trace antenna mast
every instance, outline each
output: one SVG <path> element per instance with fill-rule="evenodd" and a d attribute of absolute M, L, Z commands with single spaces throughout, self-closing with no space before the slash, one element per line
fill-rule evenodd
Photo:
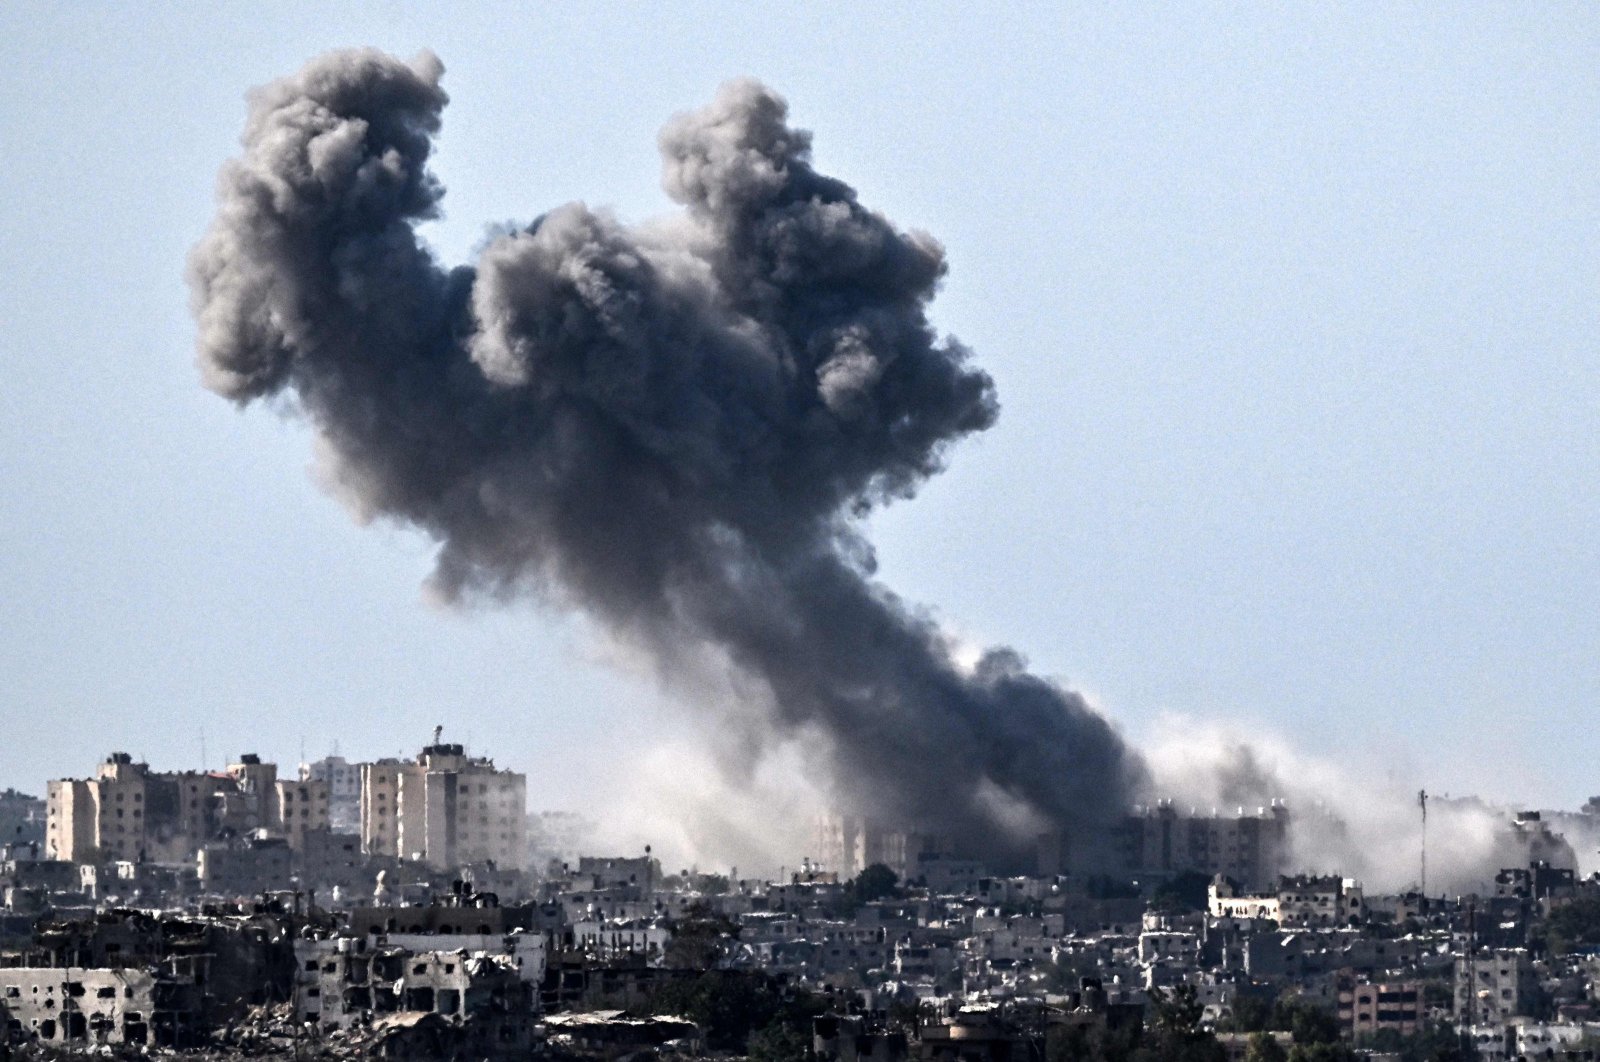
<path fill-rule="evenodd" d="M 1428 796 L 1425 790 L 1419 790 L 1418 801 L 1421 813 L 1421 853 L 1420 876 L 1420 890 L 1424 899 L 1427 895 L 1426 879 L 1427 871 L 1426 846 L 1427 806 Z"/>

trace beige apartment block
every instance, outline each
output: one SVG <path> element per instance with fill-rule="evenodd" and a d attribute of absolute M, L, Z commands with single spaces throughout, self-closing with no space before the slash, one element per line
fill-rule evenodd
<path fill-rule="evenodd" d="M 524 858 L 526 837 L 526 777 L 521 773 L 496 769 L 491 759 L 467 756 L 462 745 L 435 743 L 424 748 L 415 761 L 386 760 L 362 765 L 361 814 L 364 852 L 423 862 L 445 870 L 470 863 L 493 862 L 502 866 L 520 866 Z"/>

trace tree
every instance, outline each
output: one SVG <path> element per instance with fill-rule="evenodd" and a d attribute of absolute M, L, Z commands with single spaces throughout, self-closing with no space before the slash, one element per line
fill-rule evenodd
<path fill-rule="evenodd" d="M 748 1050 L 750 1062 L 804 1062 L 810 1056 L 810 1036 L 791 1022 L 779 1020 L 768 1024 L 750 1036 Z"/>
<path fill-rule="evenodd" d="M 1312 1045 L 1339 1042 L 1341 1031 L 1336 1015 L 1307 1000 L 1292 996 L 1283 996 L 1274 1005 L 1270 1028 L 1291 1032 L 1295 1045 Z"/>
<path fill-rule="evenodd" d="M 1089 898 L 1098 900 L 1134 898 L 1140 895 L 1139 887 L 1136 883 L 1104 875 L 1096 874 L 1087 876 L 1084 882 L 1085 891 Z"/>
<path fill-rule="evenodd" d="M 709 970 L 694 977 L 664 983 L 651 996 L 646 1007 L 651 1013 L 681 1015 L 693 1021 L 705 1034 L 707 1046 L 714 1050 L 754 1054 L 757 1037 L 761 1037 L 762 1050 L 769 1052 L 766 1062 L 789 1062 L 781 1054 L 797 1043 L 808 1046 L 811 1020 L 826 1009 L 820 997 L 792 988 L 782 989 L 769 977 L 758 972 Z M 776 1026 L 787 1026 L 790 1032 L 781 1032 Z"/>
<path fill-rule="evenodd" d="M 1205 874 L 1194 871 L 1186 871 L 1162 883 L 1153 893 L 1151 903 L 1152 909 L 1166 913 L 1174 913 L 1204 911 L 1208 908 L 1211 878 Z"/>
<path fill-rule="evenodd" d="M 1305 1044 L 1297 1043 L 1292 1047 L 1288 1055 L 1288 1062 L 1357 1062 L 1357 1055 L 1349 1045 L 1339 1040 Z"/>
<path fill-rule="evenodd" d="M 1193 986 L 1181 985 L 1169 990 L 1151 989 L 1153 1017 L 1146 1030 L 1147 1036 L 1134 1056 L 1135 1062 L 1224 1062 L 1227 1053 L 1215 1036 L 1200 1025 L 1205 1011 Z"/>
<path fill-rule="evenodd" d="M 1225 1022 L 1225 1031 L 1240 1032 L 1256 1032 L 1265 1030 L 1271 1027 L 1275 1001 L 1271 996 L 1253 995 L 1240 995 L 1235 997 L 1232 1007 L 1232 1017 Z"/>
<path fill-rule="evenodd" d="M 868 903 L 895 895 L 899 880 L 898 876 L 886 865 L 878 863 L 866 867 L 848 885 L 851 898 L 857 904 Z"/>
<path fill-rule="evenodd" d="M 1075 953 L 1062 951 L 1057 957 L 1052 965 L 1046 970 L 1046 984 L 1051 991 L 1064 992 L 1079 989 L 1083 977 L 1096 975 L 1099 970 L 1099 959 L 1092 953 L 1079 952 Z"/>
<path fill-rule="evenodd" d="M 1600 945 L 1600 896 L 1576 896 L 1568 902 L 1552 910 L 1544 922 L 1542 935 L 1552 954 L 1561 955 L 1583 948 Z"/>
<path fill-rule="evenodd" d="M 738 940 L 738 926 L 725 916 L 717 913 L 703 903 L 696 903 L 672 926 L 672 937 L 666 945 L 663 958 L 666 966 L 673 969 L 712 970 Z"/>
<path fill-rule="evenodd" d="M 1131 1022 L 1121 1026 L 1109 1025 L 1052 1025 L 1046 1030 L 1045 1049 L 1045 1062 L 1132 1062 L 1139 1048 L 1140 1028 L 1137 1023 Z"/>
<path fill-rule="evenodd" d="M 1257 1031 L 1250 1037 L 1244 1062 L 1287 1062 L 1288 1054 L 1275 1037 L 1264 1031 Z"/>

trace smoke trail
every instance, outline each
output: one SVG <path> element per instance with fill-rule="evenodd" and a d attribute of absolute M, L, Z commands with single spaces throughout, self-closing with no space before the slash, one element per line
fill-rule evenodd
<path fill-rule="evenodd" d="M 443 269 L 416 237 L 415 224 L 436 216 L 442 190 L 425 167 L 445 102 L 439 61 L 426 54 L 408 64 L 372 50 L 330 54 L 252 95 L 243 155 L 223 168 L 215 223 L 193 253 L 190 270 L 205 384 L 238 404 L 285 393 L 318 433 L 336 487 L 362 520 L 382 515 L 415 524 L 439 542 L 433 585 L 447 600 L 471 593 L 524 595 L 582 609 L 668 663 L 709 644 L 765 691 L 748 709 L 772 737 L 813 730 L 825 737 L 838 792 L 889 821 L 933 823 L 955 839 L 993 848 L 997 822 L 1088 831 L 1122 812 L 1145 775 L 1140 760 L 1082 699 L 1030 674 L 1011 649 L 992 650 L 972 669 L 958 666 L 939 627 L 872 579 L 873 555 L 857 529 L 861 514 L 913 491 L 940 467 L 947 444 L 992 424 L 998 411 L 992 382 L 955 340 L 938 337 L 924 313 L 946 266 L 932 238 L 899 230 L 809 163 L 809 134 L 787 125 L 785 101 L 752 80 L 727 84 L 707 109 L 672 120 L 660 137 L 666 191 L 685 209 L 671 221 L 642 229 L 571 203 L 489 243 L 475 266 Z"/>

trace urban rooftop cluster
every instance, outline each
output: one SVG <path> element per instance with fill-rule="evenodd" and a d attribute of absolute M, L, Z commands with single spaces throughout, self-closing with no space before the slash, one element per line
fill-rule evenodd
<path fill-rule="evenodd" d="M 594 854 L 589 823 L 574 813 L 527 814 L 526 779 L 435 735 L 414 759 L 352 763 L 336 756 L 301 765 L 293 778 L 249 754 L 219 771 L 160 772 L 115 752 L 88 778 L 49 781 L 43 798 L 7 789 L 0 801 L 0 1058 L 101 1050 L 133 1054 L 182 1050 L 200 1056 L 564 1058 L 750 1057 L 761 1062 L 1022 1062 L 1292 1062 L 1596 1059 L 1600 1015 L 1600 877 L 1580 878 L 1570 845 L 1535 812 L 1506 823 L 1520 857 L 1473 894 L 1371 893 L 1354 878 L 1292 866 L 1292 810 L 1281 804 L 1227 815 L 1184 813 L 1170 803 L 1132 810 L 1115 830 L 1112 862 L 1078 867 L 1062 838 L 1040 837 L 1032 868 L 990 868 L 941 839 L 936 828 L 898 829 L 854 815 L 825 814 L 797 870 L 771 879 L 666 867 L 653 853 Z"/>

